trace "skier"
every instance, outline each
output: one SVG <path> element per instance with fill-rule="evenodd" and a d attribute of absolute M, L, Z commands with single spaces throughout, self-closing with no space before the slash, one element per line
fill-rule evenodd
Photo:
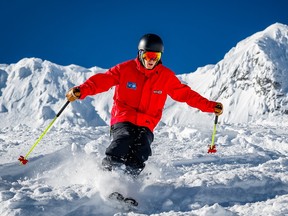
<path fill-rule="evenodd" d="M 153 131 L 160 120 L 165 102 L 168 94 L 173 99 L 180 102 L 185 102 L 190 106 L 199 109 L 204 112 L 214 113 L 217 115 L 221 115 L 223 111 L 222 103 L 210 101 L 191 89 L 188 85 L 182 84 L 172 71 L 163 65 L 161 58 L 164 48 L 162 39 L 157 34 L 146 34 L 139 40 L 138 50 L 138 54 L 136 58 L 119 64 L 111 68 L 104 73 L 100 73 L 92 76 L 82 84 L 71 88 L 66 95 L 67 98 L 71 103 L 77 99 L 83 99 L 89 95 L 93 95 L 107 91 L 115 85 L 114 101 L 111 113 L 111 126 L 112 142 L 107 148 L 105 153 L 106 155 L 102 162 L 104 168 L 111 171 L 116 168 L 125 167 L 125 172 L 134 176 L 138 176 L 145 166 L 145 162 L 151 154 L 151 150 L 150 146 L 154 138 Z"/>

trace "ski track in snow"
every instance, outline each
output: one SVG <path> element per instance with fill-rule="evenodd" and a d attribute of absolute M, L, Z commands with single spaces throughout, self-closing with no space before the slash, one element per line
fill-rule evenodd
<path fill-rule="evenodd" d="M 26 166 L 20 166 L 16 159 L 27 152 L 42 131 L 22 125 L 12 128 L 1 128 L 0 133 L 0 212 L 0 216 L 27 215 L 65 215 L 69 216 L 104 215 L 219 215 L 288 215 L 288 143 L 287 128 L 283 126 L 276 127 L 269 125 L 256 126 L 250 125 L 219 125 L 217 127 L 216 141 L 218 153 L 214 154 L 207 154 L 207 147 L 210 142 L 212 131 L 204 127 L 191 126 L 159 126 L 155 132 L 155 139 L 152 145 L 153 155 L 149 160 L 145 169 L 137 180 L 130 179 L 119 172 L 103 172 L 100 165 L 106 148 L 110 141 L 108 126 L 89 128 L 74 127 L 58 129 L 52 128 L 32 153 Z M 125 195 L 135 197 L 139 202 L 139 209 L 130 212 L 111 206 L 106 199 L 107 195 L 116 189 Z"/>

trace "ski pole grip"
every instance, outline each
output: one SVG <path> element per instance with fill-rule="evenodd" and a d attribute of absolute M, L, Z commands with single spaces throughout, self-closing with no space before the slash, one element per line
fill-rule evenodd
<path fill-rule="evenodd" d="M 216 125 L 218 122 L 218 116 L 216 114 L 215 117 L 214 124 Z"/>
<path fill-rule="evenodd" d="M 57 114 L 56 117 L 59 117 L 64 110 L 68 105 L 68 104 L 71 102 L 67 100 L 67 101 L 61 109 Z"/>

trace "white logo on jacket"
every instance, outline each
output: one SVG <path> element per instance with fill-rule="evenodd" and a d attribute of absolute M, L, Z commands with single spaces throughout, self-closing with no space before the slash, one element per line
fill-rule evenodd
<path fill-rule="evenodd" d="M 153 93 L 156 94 L 162 94 L 162 90 L 154 90 Z"/>

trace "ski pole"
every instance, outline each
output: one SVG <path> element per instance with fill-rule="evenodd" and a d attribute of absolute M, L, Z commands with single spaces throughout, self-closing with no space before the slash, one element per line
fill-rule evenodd
<path fill-rule="evenodd" d="M 56 115 L 54 118 L 44 131 L 36 141 L 33 145 L 29 151 L 25 156 L 25 157 L 21 155 L 18 159 L 22 165 L 24 165 L 28 163 L 28 160 L 27 159 L 30 154 L 37 145 L 42 139 L 54 123 L 56 120 L 61 114 L 68 105 L 70 102 L 71 101 L 67 101 L 61 109 Z"/>
<path fill-rule="evenodd" d="M 218 122 L 218 117 L 216 114 L 215 117 L 213 130 L 212 137 L 212 141 L 208 149 L 208 152 L 206 153 L 215 153 L 217 152 L 215 143 L 216 127 L 216 126 Z"/>

